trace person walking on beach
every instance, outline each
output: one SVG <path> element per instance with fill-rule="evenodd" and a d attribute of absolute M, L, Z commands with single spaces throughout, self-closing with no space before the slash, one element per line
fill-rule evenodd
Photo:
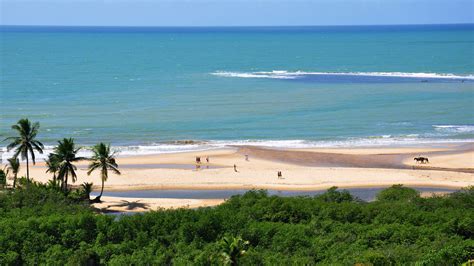
<path fill-rule="evenodd" d="M 206 162 L 209 163 L 210 161 L 208 155 L 206 158 Z"/>
<path fill-rule="evenodd" d="M 235 163 L 234 166 L 234 171 L 237 172 L 238 172 L 237 169 L 237 167 Z"/>
<path fill-rule="evenodd" d="M 201 158 L 197 156 L 196 159 L 196 163 L 199 164 L 201 163 Z"/>
<path fill-rule="evenodd" d="M 248 161 L 249 161 L 249 155 L 246 154 L 245 156 L 245 160 Z"/>
<path fill-rule="evenodd" d="M 282 179 L 282 172 L 280 171 L 279 170 L 277 174 L 278 178 L 278 179 Z"/>

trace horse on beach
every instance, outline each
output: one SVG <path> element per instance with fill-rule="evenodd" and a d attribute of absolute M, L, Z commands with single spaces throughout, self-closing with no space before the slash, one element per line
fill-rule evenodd
<path fill-rule="evenodd" d="M 426 164 L 424 163 L 429 163 L 429 159 L 426 157 L 418 156 L 420 157 L 415 157 L 414 159 L 417 163 Z"/>

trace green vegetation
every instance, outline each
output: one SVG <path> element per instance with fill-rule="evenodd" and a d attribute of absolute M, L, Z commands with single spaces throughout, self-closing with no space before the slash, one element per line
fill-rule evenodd
<path fill-rule="evenodd" d="M 7 182 L 7 175 L 3 169 L 0 169 L 0 188 L 4 188 L 6 186 Z"/>
<path fill-rule="evenodd" d="M 77 178 L 76 172 L 77 168 L 73 163 L 86 159 L 81 157 L 77 157 L 77 152 L 82 148 L 76 148 L 73 138 L 65 138 L 62 140 L 58 141 L 58 145 L 54 148 L 54 152 L 50 158 L 53 158 L 53 162 L 58 164 L 58 174 L 57 179 L 60 181 L 62 190 L 66 192 L 68 188 L 68 180 L 71 176 L 71 181 L 75 182 Z"/>
<path fill-rule="evenodd" d="M 56 181 L 57 177 L 57 174 L 59 170 L 59 159 L 56 154 L 52 153 L 48 155 L 48 157 L 45 161 L 47 168 L 46 173 L 50 173 L 53 174 L 53 181 Z"/>
<path fill-rule="evenodd" d="M 134 265 L 159 265 L 163 264 L 196 265 L 305 265 L 320 264 L 353 265 L 357 263 L 380 265 L 409 264 L 426 265 L 459 265 L 474 258 L 474 187 L 442 197 L 422 198 L 413 190 L 398 185 L 382 191 L 376 201 L 368 203 L 354 199 L 348 192 L 331 189 L 321 196 L 285 198 L 267 195 L 265 191 L 251 191 L 242 196 L 235 196 L 221 205 L 213 208 L 166 210 L 117 218 L 112 215 L 97 214 L 88 206 L 88 201 L 78 199 L 72 192 L 67 195 L 49 185 L 32 184 L 26 187 L 24 179 L 19 179 L 19 189 L 0 194 L 0 265 L 26 264 L 77 265 L 89 264 Z"/>
<path fill-rule="evenodd" d="M 404 187 L 401 185 L 395 185 L 394 184 L 393 189 L 388 189 L 380 192 L 377 196 L 377 200 L 382 201 L 409 201 L 414 200 L 419 197 L 419 195 L 418 191 L 408 188 Z"/>
<path fill-rule="evenodd" d="M 93 202 L 99 202 L 103 193 L 104 183 L 108 177 L 108 170 L 112 171 L 116 174 L 120 174 L 115 158 L 115 153 L 111 151 L 110 145 L 102 143 L 95 145 L 92 149 L 93 154 L 92 158 L 78 157 L 77 154 L 81 148 L 75 145 L 74 139 L 70 138 L 65 138 L 62 140 L 58 141 L 58 145 L 54 148 L 54 152 L 48 155 L 48 157 L 45 161 L 47 166 L 46 172 L 53 174 L 53 179 L 48 183 L 51 188 L 60 188 L 66 196 L 71 191 L 68 186 L 69 176 L 74 184 L 77 178 L 76 172 L 77 168 L 74 163 L 83 160 L 91 160 L 89 167 L 88 175 L 98 168 L 101 172 L 102 186 L 100 195 Z M 13 175 L 13 189 L 15 189 L 20 166 L 19 156 L 26 161 L 27 174 L 25 182 L 30 183 L 29 174 L 29 160 L 30 156 L 35 165 L 35 155 L 34 150 L 43 153 L 43 144 L 36 139 L 39 131 L 40 124 L 36 122 L 32 124 L 28 119 L 21 119 L 11 128 L 17 132 L 17 136 L 5 138 L 5 141 L 12 141 L 7 146 L 7 150 L 16 149 L 12 158 L 8 159 L 9 164 L 6 173 L 3 169 L 0 173 L 0 188 L 7 187 L 7 174 L 11 171 Z M 84 183 L 82 186 L 82 192 L 74 192 L 87 195 L 85 198 L 89 199 L 89 195 L 92 190 L 92 183 Z"/>
<path fill-rule="evenodd" d="M 16 125 L 12 125 L 12 129 L 18 133 L 18 136 L 6 138 L 5 140 L 12 141 L 7 146 L 7 150 L 15 149 L 14 158 L 16 158 L 20 155 L 23 160 L 26 160 L 27 180 L 29 180 L 29 156 L 35 165 L 35 155 L 34 150 L 38 151 L 39 153 L 43 153 L 43 144 L 36 139 L 40 125 L 38 122 L 32 124 L 28 119 L 20 119 Z"/>
<path fill-rule="evenodd" d="M 235 196 L 221 205 L 213 208 L 165 210 L 130 216 L 118 216 L 100 214 L 90 207 L 91 183 L 83 183 L 77 190 L 71 190 L 68 186 L 69 177 L 73 183 L 76 178 L 76 161 L 90 160 L 88 175 L 97 169 L 101 171 L 102 185 L 101 194 L 93 201 L 100 201 L 109 170 L 120 175 L 111 146 L 101 143 L 94 146 L 92 159 L 77 157 L 78 150 L 73 139 L 62 139 L 47 160 L 47 172 L 54 176 L 46 185 L 33 182 L 29 179 L 29 156 L 35 164 L 35 150 L 42 153 L 43 144 L 36 140 L 40 123 L 31 124 L 28 119 L 21 119 L 13 128 L 19 136 L 9 138 L 8 150 L 16 148 L 14 157 L 10 159 L 7 172 L 0 169 L 0 265 L 42 264 L 53 265 L 170 265 L 311 265 L 315 264 L 336 265 L 402 265 L 406 264 L 427 265 L 459 265 L 474 259 L 474 187 L 442 197 L 421 198 L 416 190 L 397 185 L 381 191 L 374 202 L 366 203 L 355 198 L 348 192 L 331 188 L 324 194 L 314 197 L 302 197 L 284 198 L 267 195 L 265 191 L 251 191 L 242 196 Z M 20 165 L 18 159 L 19 155 L 26 160 L 27 176 L 17 179 Z M 11 172 L 14 180 L 12 189 L 6 188 L 7 176 Z"/>
<path fill-rule="evenodd" d="M 245 255 L 246 249 L 249 244 L 249 241 L 245 241 L 240 237 L 237 238 L 233 237 L 224 237 L 221 242 L 221 249 L 223 250 L 222 254 L 224 261 L 225 264 L 235 265 L 239 264 L 238 263 L 239 258 Z"/>
<path fill-rule="evenodd" d="M 8 163 L 7 170 L 7 175 L 10 171 L 13 175 L 13 188 L 17 187 L 16 186 L 17 177 L 19 172 L 20 167 L 20 163 L 18 159 L 19 158 L 14 157 L 12 158 L 10 158 L 7 160 L 9 164 Z"/>
<path fill-rule="evenodd" d="M 120 175 L 120 171 L 118 170 L 118 166 L 115 159 L 115 153 L 111 151 L 110 146 L 103 143 L 99 143 L 92 148 L 93 155 L 90 160 L 92 161 L 89 166 L 87 174 L 89 175 L 97 169 L 100 169 L 101 175 L 102 186 L 101 187 L 101 191 L 94 201 L 100 202 L 101 197 L 103 193 L 104 186 L 104 182 L 108 179 L 108 170 L 112 170 L 115 174 Z"/>

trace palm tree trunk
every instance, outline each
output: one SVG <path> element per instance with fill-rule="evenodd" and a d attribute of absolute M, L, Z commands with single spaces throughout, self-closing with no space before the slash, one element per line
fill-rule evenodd
<path fill-rule="evenodd" d="M 102 185 L 100 194 L 97 198 L 96 196 L 96 200 L 100 201 L 101 197 L 103 193 L 104 187 L 104 178 L 102 178 Z"/>
<path fill-rule="evenodd" d="M 17 178 L 17 174 L 14 175 L 13 189 L 15 189 L 16 185 Z"/>
<path fill-rule="evenodd" d="M 63 191 L 66 192 L 67 192 L 67 185 L 68 177 L 68 173 L 66 170 L 65 178 L 62 184 L 63 186 Z"/>
<path fill-rule="evenodd" d="M 27 177 L 27 183 L 29 183 L 29 163 L 28 154 L 26 154 L 26 163 Z"/>

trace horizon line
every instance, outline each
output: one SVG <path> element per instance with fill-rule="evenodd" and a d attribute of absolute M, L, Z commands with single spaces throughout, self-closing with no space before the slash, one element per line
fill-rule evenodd
<path fill-rule="evenodd" d="M 444 26 L 467 25 L 474 25 L 474 22 L 462 22 L 458 23 L 430 23 L 424 24 L 420 23 L 408 24 L 346 24 L 304 25 L 198 25 L 200 26 L 192 25 L 45 25 L 13 24 L 0 24 L 0 27 L 72 27 L 70 28 L 79 27 L 93 27 L 97 28 L 101 27 L 106 28 L 120 27 L 125 28 L 247 28 L 270 27 L 289 27 L 287 28 L 294 27 L 349 27 L 372 26 Z"/>

